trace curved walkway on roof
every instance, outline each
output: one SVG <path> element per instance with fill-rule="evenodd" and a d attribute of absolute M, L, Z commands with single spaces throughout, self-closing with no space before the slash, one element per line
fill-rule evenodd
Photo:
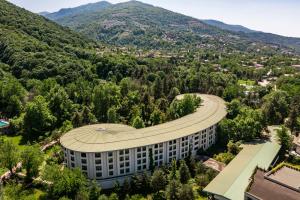
<path fill-rule="evenodd" d="M 193 113 L 176 120 L 154 126 L 141 129 L 136 129 L 127 125 L 117 124 L 102 124 L 90 125 L 74 129 L 62 136 L 60 140 L 62 146 L 67 149 L 79 152 L 104 152 L 127 149 L 162 143 L 191 135 L 208 128 L 216 124 L 226 116 L 226 106 L 224 101 L 220 98 L 216 96 L 203 94 L 198 94 L 202 100 L 201 106 Z"/>

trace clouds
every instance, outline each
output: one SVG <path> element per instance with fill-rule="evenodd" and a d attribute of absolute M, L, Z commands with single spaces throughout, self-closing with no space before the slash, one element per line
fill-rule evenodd
<path fill-rule="evenodd" d="M 141 1 L 166 8 L 173 11 L 181 13 L 201 19 L 216 19 L 232 24 L 240 24 L 252 29 L 275 33 L 288 36 L 295 36 L 300 37 L 300 28 L 298 20 L 300 17 L 300 1 L 294 0 L 141 0 Z M 101 0 L 8 0 L 18 5 L 34 12 L 49 11 L 53 12 L 58 10 L 61 8 L 73 7 L 88 3 L 100 1 Z M 112 3 L 126 2 L 128 0 L 107 0 Z"/>

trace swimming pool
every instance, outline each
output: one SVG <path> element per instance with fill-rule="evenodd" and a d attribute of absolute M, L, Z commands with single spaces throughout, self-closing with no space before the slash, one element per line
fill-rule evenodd
<path fill-rule="evenodd" d="M 0 128 L 4 127 L 9 125 L 9 123 L 5 121 L 1 121 L 0 119 Z"/>

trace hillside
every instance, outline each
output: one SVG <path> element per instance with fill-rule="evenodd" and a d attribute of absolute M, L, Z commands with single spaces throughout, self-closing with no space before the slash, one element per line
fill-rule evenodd
<path fill-rule="evenodd" d="M 240 25 L 232 25 L 228 24 L 215 20 L 201 20 L 206 24 L 214 26 L 223 30 L 225 30 L 239 33 L 243 37 L 247 38 L 253 41 L 260 42 L 277 45 L 281 47 L 287 47 L 296 49 L 296 51 L 300 52 L 300 38 L 298 38 L 286 37 L 270 33 L 268 33 L 257 31 L 252 30 Z"/>
<path fill-rule="evenodd" d="M 116 45 L 133 45 L 139 47 L 153 49 L 165 48 L 166 49 L 173 49 L 175 44 L 176 47 L 187 47 L 187 46 L 203 48 L 212 48 L 220 50 L 227 48 L 243 50 L 247 49 L 251 42 L 247 39 L 242 39 L 238 36 L 215 27 L 205 24 L 200 20 L 169 11 L 165 9 L 146 4 L 136 1 L 129 2 L 112 5 L 100 11 L 92 12 L 86 12 L 79 15 L 74 15 L 60 18 L 55 21 L 62 25 L 67 26 L 93 39 L 102 41 Z"/>
<path fill-rule="evenodd" d="M 62 18 L 66 17 L 70 17 L 88 12 L 93 12 L 100 11 L 112 5 L 109 2 L 103 1 L 95 3 L 91 3 L 73 8 L 68 8 L 60 9 L 59 11 L 52 13 L 47 12 L 43 12 L 39 13 L 39 14 L 48 18 L 52 20 L 59 20 Z"/>
<path fill-rule="evenodd" d="M 111 5 L 97 10 L 83 12 L 79 11 L 86 6 L 69 9 L 70 12 L 80 12 L 80 14 L 76 14 L 60 17 L 56 19 L 49 14 L 45 16 L 53 20 L 62 25 L 66 26 L 87 36 L 92 39 L 106 42 L 115 45 L 132 45 L 140 48 L 157 49 L 174 49 L 174 45 L 177 47 L 193 47 L 222 50 L 225 49 L 246 51 L 247 50 L 260 49 L 268 44 L 268 49 L 276 49 L 279 47 L 285 51 L 290 48 L 300 51 L 300 39 L 296 38 L 289 38 L 281 36 L 277 36 L 253 31 L 240 25 L 230 25 L 214 20 L 203 21 L 164 9 L 136 1 L 130 1 L 128 2 Z"/>
<path fill-rule="evenodd" d="M 20 8 L 4 0 L 0 0 L 0 61 L 8 65 L 9 67 L 8 71 L 16 77 L 20 79 L 29 79 L 27 78 L 43 79 L 51 77 L 55 77 L 60 82 L 69 82 L 81 75 L 87 74 L 87 69 L 89 64 L 85 59 L 88 55 L 89 49 L 95 44 L 91 41 L 82 37 L 68 29 L 60 26 L 55 23 L 40 16 Z"/>
<path fill-rule="evenodd" d="M 225 30 L 236 32 L 241 32 L 248 33 L 257 32 L 253 30 L 252 30 L 240 25 L 232 25 L 224 23 L 220 21 L 214 20 L 201 20 L 205 23 L 219 28 Z"/>

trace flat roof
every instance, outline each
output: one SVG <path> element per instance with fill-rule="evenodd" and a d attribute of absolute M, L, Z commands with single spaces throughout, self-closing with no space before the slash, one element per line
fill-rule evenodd
<path fill-rule="evenodd" d="M 269 175 L 268 176 L 269 179 L 275 181 L 275 182 L 279 182 L 287 186 L 296 189 L 294 190 L 299 190 L 299 192 L 300 192 L 300 171 L 298 171 L 287 166 L 284 166 L 278 170 L 274 173 L 272 173 Z"/>
<path fill-rule="evenodd" d="M 285 186 L 274 182 L 265 178 L 265 172 L 259 169 L 258 169 L 255 174 L 253 178 L 253 182 L 250 187 L 248 192 L 247 193 L 256 197 L 258 197 L 261 199 L 284 200 L 282 199 L 295 200 L 299 200 L 300 194 L 300 193 Z M 299 179 L 294 179 L 297 180 L 299 183 Z M 285 177 L 288 179 L 289 177 L 290 176 Z M 300 172 L 297 173 L 300 174 Z"/>
<path fill-rule="evenodd" d="M 224 101 L 219 97 L 211 95 L 202 94 L 198 94 L 202 100 L 201 106 L 193 113 L 178 119 L 162 124 L 141 129 L 135 129 L 127 125 L 115 124 L 104 124 L 90 125 L 74 129 L 70 131 L 61 137 L 60 141 L 63 146 L 68 149 L 81 152 L 102 152 L 133 148 L 143 146 L 165 142 L 187 136 L 198 132 L 216 124 L 226 116 L 226 106 Z"/>
<path fill-rule="evenodd" d="M 209 184 L 204 190 L 206 192 L 224 197 L 228 199 L 235 200 L 239 200 L 244 199 L 244 194 L 246 189 L 250 182 L 249 179 L 253 173 L 256 167 L 267 170 L 276 156 L 279 151 L 281 146 L 274 140 L 269 140 L 265 141 L 260 141 L 250 144 L 245 144 L 243 148 L 239 154 L 226 166 L 224 170 L 219 173 Z"/>

